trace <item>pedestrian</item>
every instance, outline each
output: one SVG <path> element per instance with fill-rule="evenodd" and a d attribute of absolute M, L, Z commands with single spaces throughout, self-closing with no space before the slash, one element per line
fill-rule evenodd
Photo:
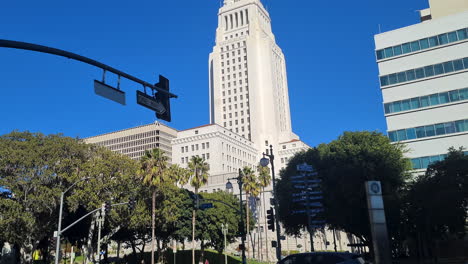
<path fill-rule="evenodd" d="M 33 256 L 33 263 L 40 263 L 42 257 L 41 255 L 41 251 L 38 249 L 36 249 L 33 253 L 32 258 Z"/>
<path fill-rule="evenodd" d="M 206 259 L 204 264 L 209 264 L 209 263 L 208 259 Z"/>

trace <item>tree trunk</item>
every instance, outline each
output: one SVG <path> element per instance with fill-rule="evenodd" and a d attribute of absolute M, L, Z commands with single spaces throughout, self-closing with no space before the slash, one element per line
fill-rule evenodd
<path fill-rule="evenodd" d="M 134 257 L 135 263 L 138 259 L 137 256 L 137 252 L 135 242 L 134 240 L 130 240 L 130 242 L 133 254 L 133 259 Z"/>
<path fill-rule="evenodd" d="M 88 230 L 88 235 L 86 244 L 84 247 L 84 257 L 85 261 L 84 262 L 85 264 L 90 263 L 94 260 L 94 252 L 92 243 L 94 231 L 95 230 L 96 218 L 96 214 L 93 214 L 92 217 L 89 232 Z"/>
<path fill-rule="evenodd" d="M 152 232 L 151 257 L 151 264 L 154 264 L 154 255 L 155 237 L 155 210 L 156 194 L 156 190 L 153 190 L 152 197 Z"/>
<path fill-rule="evenodd" d="M 120 253 L 121 245 L 121 241 L 120 240 L 116 243 L 118 243 L 117 246 L 117 258 L 120 259 Z"/>
<path fill-rule="evenodd" d="M 192 221 L 192 264 L 195 264 L 195 223 L 196 215 L 196 211 L 194 208 L 193 212 Z"/>
<path fill-rule="evenodd" d="M 196 215 L 196 208 L 193 210 L 192 223 L 192 264 L 195 264 L 195 233 Z M 198 190 L 196 187 L 195 189 L 196 203 L 196 207 L 198 206 Z"/>
<path fill-rule="evenodd" d="M 204 255 L 205 245 L 203 239 L 201 242 L 201 253 L 199 263 L 205 263 L 204 259 Z"/>
<path fill-rule="evenodd" d="M 249 196 L 247 192 L 246 195 L 246 228 L 246 237 L 247 235 L 246 244 L 246 248 L 248 258 L 250 256 L 249 251 L 249 241 L 250 229 L 249 212 Z"/>

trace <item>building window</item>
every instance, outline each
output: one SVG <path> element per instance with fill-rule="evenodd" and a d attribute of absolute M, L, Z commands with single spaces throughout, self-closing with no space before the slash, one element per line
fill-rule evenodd
<path fill-rule="evenodd" d="M 182 165 L 184 162 L 184 158 L 182 156 L 181 161 Z"/>
<path fill-rule="evenodd" d="M 210 158 L 210 153 L 207 153 L 206 156 L 207 160 L 211 159 Z"/>
<path fill-rule="evenodd" d="M 184 153 L 184 147 L 181 147 L 181 152 Z"/>
<path fill-rule="evenodd" d="M 206 142 L 206 148 L 209 149 L 209 142 Z"/>

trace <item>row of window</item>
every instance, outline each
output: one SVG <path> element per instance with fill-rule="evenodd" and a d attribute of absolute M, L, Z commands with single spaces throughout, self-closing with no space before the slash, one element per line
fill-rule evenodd
<path fill-rule="evenodd" d="M 191 151 L 198 151 L 199 149 L 199 144 L 195 144 L 191 145 Z M 201 149 L 209 149 L 209 142 L 205 142 L 207 143 L 201 143 Z M 184 153 L 184 152 L 188 152 L 189 150 L 188 146 L 182 146 L 181 148 L 181 152 Z M 197 132 L 196 130 L 196 134 L 198 134 Z"/>
<path fill-rule="evenodd" d="M 223 114 L 223 118 L 226 119 L 228 118 L 226 117 L 232 118 L 233 118 L 233 117 L 232 113 L 229 113 L 229 115 Z M 244 117 L 244 111 L 240 111 L 240 116 L 243 117 Z M 238 112 L 235 112 L 234 115 L 235 118 L 239 117 L 238 116 Z M 242 117 L 241 121 L 242 125 L 244 123 L 244 119 Z M 250 122 L 250 117 L 247 117 L 247 121 Z"/>
<path fill-rule="evenodd" d="M 233 88 L 235 89 L 232 89 L 232 91 L 234 95 L 237 94 L 237 88 Z M 246 95 L 245 93 L 246 98 L 248 94 L 247 95 L 248 90 L 248 86 L 246 86 L 245 89 Z M 243 87 L 239 87 L 239 93 L 242 93 L 243 91 Z M 230 89 L 228 90 L 227 91 L 227 95 L 229 95 L 230 97 L 231 93 L 231 89 Z M 226 91 L 223 91 L 222 94 L 222 96 L 225 96 L 226 95 Z"/>
<path fill-rule="evenodd" d="M 203 160 L 209 160 L 210 158 L 210 153 L 208 153 L 204 154 L 206 153 L 202 154 L 202 156 L 201 156 Z M 189 157 L 181 157 L 181 162 L 182 164 L 187 163 L 187 165 L 189 161 Z M 197 156 L 199 156 L 198 154 Z M 194 157 L 193 155 L 192 157 Z"/>
<path fill-rule="evenodd" d="M 147 132 L 136 134 L 128 136 L 116 138 L 104 141 L 99 142 L 95 143 L 98 145 L 105 146 L 109 146 L 109 145 L 121 143 L 130 141 L 144 138 L 153 136 L 158 135 L 160 134 L 160 130 L 155 130 Z"/>
<path fill-rule="evenodd" d="M 432 106 L 465 100 L 468 100 L 468 88 L 465 88 L 441 93 L 433 94 L 425 96 L 417 97 L 405 100 L 388 103 L 384 104 L 384 108 L 386 114 L 411 110 Z"/>
<path fill-rule="evenodd" d="M 234 104 L 234 108 L 235 110 L 238 109 L 238 105 L 236 104 Z M 229 105 L 228 108 L 229 111 L 233 110 L 232 109 L 232 105 Z M 223 106 L 223 111 L 226 112 L 226 106 Z M 247 111 L 247 114 L 251 114 L 250 113 L 249 109 L 245 110 Z M 242 102 L 240 107 L 244 107 L 243 106 Z M 243 112 L 242 110 L 241 112 Z M 243 116 L 243 113 L 242 114 Z"/>
<path fill-rule="evenodd" d="M 248 9 L 244 9 L 246 10 L 242 10 L 239 12 L 232 13 L 224 16 L 225 28 L 226 31 L 230 29 L 232 29 L 236 28 L 240 26 L 248 25 L 249 23 Z"/>
<path fill-rule="evenodd" d="M 222 142 L 222 149 L 229 153 L 229 152 L 232 153 L 236 154 L 241 157 L 243 157 L 249 160 L 253 160 L 254 156 L 240 149 L 230 145 L 230 144 Z M 224 151 L 222 154 L 223 160 L 224 158 Z"/>
<path fill-rule="evenodd" d="M 380 77 L 380 81 L 382 87 L 395 84 L 421 79 L 448 73 L 461 70 L 468 69 L 468 58 L 465 58 L 456 60 L 452 61 L 449 61 L 442 63 L 419 68 L 383 76 Z"/>
<path fill-rule="evenodd" d="M 438 161 L 442 161 L 446 159 L 448 155 L 447 154 L 443 154 L 441 155 L 437 155 L 433 156 L 423 157 L 411 159 L 413 169 L 426 169 L 433 163 Z M 463 155 L 468 155 L 468 151 L 463 153 L 465 154 Z"/>
<path fill-rule="evenodd" d="M 228 40 L 230 38 L 231 40 L 234 36 L 232 33 L 229 37 L 228 39 L 228 36 L 225 36 L 225 40 Z M 249 34 L 249 30 L 247 30 L 245 32 L 247 36 Z M 240 32 L 240 35 L 242 36 L 244 35 L 244 31 Z M 235 36 L 236 38 L 239 37 L 239 33 L 236 33 Z"/>
<path fill-rule="evenodd" d="M 450 32 L 431 37 L 418 40 L 387 48 L 378 50 L 376 52 L 377 59 L 379 60 L 418 51 L 423 50 L 442 45 L 445 45 L 454 42 L 463 40 L 468 39 L 468 28 Z"/>
<path fill-rule="evenodd" d="M 450 134 L 468 131 L 468 119 L 464 120 L 461 120 L 450 122 L 411 128 L 394 131 L 389 131 L 389 137 L 392 142 L 408 140 L 416 139 L 441 135 Z"/>

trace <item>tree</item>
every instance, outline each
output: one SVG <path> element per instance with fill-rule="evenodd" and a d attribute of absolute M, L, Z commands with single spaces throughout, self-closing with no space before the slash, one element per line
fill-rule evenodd
<path fill-rule="evenodd" d="M 264 167 L 259 164 L 257 167 L 259 185 L 262 190 L 263 201 L 263 205 L 264 213 L 263 211 L 264 219 L 264 226 L 267 227 L 267 220 L 266 215 L 267 205 L 265 199 L 265 188 L 269 186 L 271 183 L 272 178 L 271 177 L 270 172 L 270 168 L 268 167 Z M 266 235 L 265 236 L 264 241 L 265 239 L 265 248 L 268 249 L 268 232 L 265 230 L 266 231 L 262 233 Z M 266 250 L 266 260 L 269 261 L 268 250 Z"/>
<path fill-rule="evenodd" d="M 141 160 L 141 167 L 138 173 L 142 178 L 144 183 L 152 188 L 152 229 L 151 260 L 151 264 L 154 264 L 154 257 L 155 235 L 155 218 L 156 210 L 155 206 L 156 202 L 156 193 L 159 187 L 164 184 L 169 182 L 171 180 L 167 172 L 168 165 L 167 158 L 162 150 L 157 148 L 145 151 L 145 153 Z"/>
<path fill-rule="evenodd" d="M 198 196 L 198 192 L 200 188 L 208 182 L 208 177 L 209 165 L 201 157 L 197 156 L 193 156 L 189 162 L 188 166 L 191 173 L 191 179 L 190 183 L 193 188 L 194 186 L 195 192 L 195 196 Z M 192 264 L 195 264 L 195 232 L 196 216 L 196 212 L 198 205 L 193 209 L 192 218 Z M 202 253 L 202 259 L 203 257 L 203 251 Z M 197 200 L 198 203 L 198 197 Z"/>
<path fill-rule="evenodd" d="M 243 180 L 243 184 L 246 196 L 246 214 L 247 238 L 250 238 L 250 211 L 249 203 L 250 197 L 257 197 L 259 196 L 260 188 L 260 184 L 257 177 L 254 172 L 254 171 L 251 167 L 245 166 L 242 170 Z M 246 249 L 248 253 L 249 245 L 249 239 L 247 239 L 247 242 Z M 254 251 L 254 247 L 252 247 L 253 249 L 253 253 Z"/>
<path fill-rule="evenodd" d="M 0 137 L 0 186 L 7 190 L 0 200 L 0 206 L 2 214 L 0 218 L 0 237 L 18 246 L 21 250 L 22 262 L 28 262 L 31 258 L 32 251 L 45 241 L 49 241 L 57 227 L 58 211 L 61 193 L 74 183 L 79 182 L 67 194 L 65 201 L 63 224 L 69 223 L 68 219 L 79 208 L 89 211 L 100 207 L 103 202 L 114 196 L 117 202 L 120 198 L 118 192 L 126 191 L 129 180 L 134 174 L 134 163 L 131 159 L 94 145 L 88 145 L 79 140 L 58 135 L 44 135 L 40 133 L 20 132 L 15 131 Z M 88 182 L 78 181 L 84 177 L 89 177 Z M 64 233 L 65 237 L 71 233 Z"/>
<path fill-rule="evenodd" d="M 281 178 L 278 182 L 277 189 L 279 207 L 279 216 L 288 234 L 299 235 L 301 229 L 307 228 L 307 219 L 306 214 L 291 216 L 293 210 L 303 209 L 297 203 L 292 203 L 292 194 L 298 192 L 291 183 L 291 177 L 297 174 L 296 165 L 305 162 L 316 168 L 322 181 L 324 196 L 323 202 L 325 210 L 324 217 L 329 227 L 347 232 L 361 239 L 367 246 L 371 247 L 371 239 L 364 182 L 371 180 L 379 180 L 382 184 L 387 220 L 390 236 L 394 239 L 400 224 L 400 208 L 401 198 L 405 185 L 405 181 L 409 178 L 410 162 L 403 155 L 405 151 L 403 145 L 391 144 L 388 138 L 379 132 L 346 132 L 336 140 L 328 144 L 322 144 L 315 148 L 296 155 L 290 160 L 287 167 L 281 173 Z M 312 236 L 313 230 L 309 230 Z"/>
<path fill-rule="evenodd" d="M 462 239 L 466 234 L 465 228 L 467 219 L 468 193 L 468 156 L 465 156 L 462 147 L 458 150 L 451 148 L 446 159 L 431 164 L 428 168 L 425 174 L 417 178 L 414 183 L 410 185 L 407 197 L 407 204 L 406 217 L 407 223 L 406 232 L 416 243 L 409 254 L 415 255 L 418 248 L 423 249 L 423 252 L 419 252 L 418 256 L 435 257 L 430 253 L 434 251 L 435 241 L 457 239 Z"/>

